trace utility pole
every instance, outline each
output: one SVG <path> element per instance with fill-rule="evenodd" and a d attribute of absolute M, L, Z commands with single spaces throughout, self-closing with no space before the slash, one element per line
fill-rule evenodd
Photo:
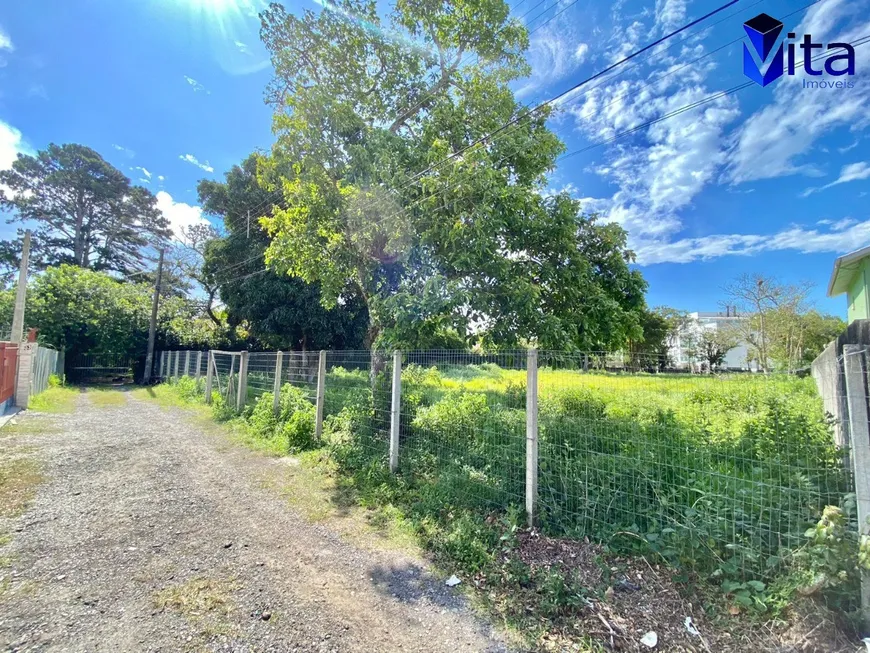
<path fill-rule="evenodd" d="M 15 302 L 11 336 L 11 341 L 15 343 L 21 343 L 23 339 L 24 323 L 26 300 L 28 268 L 31 238 L 31 232 L 28 228 L 25 232 L 19 271 L 19 276 Z"/>
<path fill-rule="evenodd" d="M 155 340 L 156 334 L 156 325 L 161 285 L 162 270 L 164 257 L 164 248 L 160 248 L 159 256 L 150 321 L 146 360 L 145 368 L 142 381 L 146 384 L 150 382 L 153 364 Z"/>
<path fill-rule="evenodd" d="M 250 210 L 248 210 L 247 213 L 247 232 L 246 236 L 249 240 L 250 236 Z"/>

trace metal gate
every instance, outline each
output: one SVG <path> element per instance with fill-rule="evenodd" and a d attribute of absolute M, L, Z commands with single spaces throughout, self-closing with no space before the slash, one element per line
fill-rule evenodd
<path fill-rule="evenodd" d="M 137 365 L 137 358 L 126 354 L 106 353 L 82 353 L 67 358 L 65 368 L 67 382 L 74 384 L 113 384 L 132 383 L 134 379 L 134 371 Z"/>

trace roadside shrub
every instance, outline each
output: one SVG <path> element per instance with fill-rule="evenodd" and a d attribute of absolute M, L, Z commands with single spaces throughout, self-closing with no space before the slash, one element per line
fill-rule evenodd
<path fill-rule="evenodd" d="M 63 385 L 63 383 L 59 375 L 55 374 L 50 374 L 48 378 L 48 387 L 59 387 Z"/>
<path fill-rule="evenodd" d="M 284 384 L 280 392 L 278 414 L 274 412 L 274 395 L 268 392 L 261 394 L 247 417 L 247 423 L 253 435 L 265 440 L 277 438 L 286 443 L 287 452 L 295 452 L 311 448 L 314 444 L 316 407 L 307 399 L 305 391 L 290 384 Z"/>
<path fill-rule="evenodd" d="M 182 376 L 177 379 L 171 380 L 170 384 L 173 388 L 174 392 L 180 397 L 188 401 L 197 401 L 202 398 L 203 390 L 203 384 L 192 377 L 186 376 Z"/>

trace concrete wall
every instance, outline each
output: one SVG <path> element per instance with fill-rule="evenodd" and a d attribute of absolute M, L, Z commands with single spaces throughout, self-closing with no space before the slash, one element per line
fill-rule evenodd
<path fill-rule="evenodd" d="M 811 366 L 811 373 L 823 401 L 825 411 L 833 417 L 836 443 L 840 446 L 849 446 L 848 412 L 846 405 L 846 389 L 842 358 L 844 345 L 870 345 L 870 319 L 859 319 L 850 323 L 847 328 L 836 340 L 832 341 L 814 361 Z"/>

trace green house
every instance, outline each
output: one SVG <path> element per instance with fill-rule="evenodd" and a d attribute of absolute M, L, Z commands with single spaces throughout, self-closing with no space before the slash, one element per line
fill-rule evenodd
<path fill-rule="evenodd" d="M 870 284 L 870 246 L 845 255 L 836 259 L 828 288 L 827 296 L 834 297 L 846 293 L 848 304 L 847 322 L 851 323 L 859 319 L 870 319 L 870 293 L 867 288 Z"/>

